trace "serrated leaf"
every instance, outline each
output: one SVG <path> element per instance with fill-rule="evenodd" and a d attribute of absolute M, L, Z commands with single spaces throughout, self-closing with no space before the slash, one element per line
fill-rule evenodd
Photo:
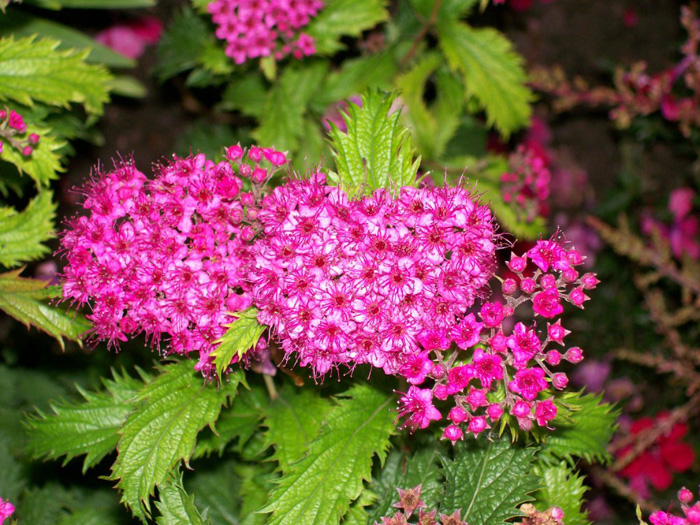
<path fill-rule="evenodd" d="M 12 34 L 16 37 L 28 37 L 34 35 L 40 35 L 58 40 L 61 44 L 56 48 L 60 50 L 71 49 L 89 49 L 89 53 L 86 58 L 86 62 L 102 64 L 108 67 L 121 68 L 130 68 L 136 66 L 136 61 L 121 54 L 104 45 L 97 42 L 89 36 L 68 26 L 33 16 L 18 10 L 8 10 L 0 19 L 0 34 Z"/>
<path fill-rule="evenodd" d="M 11 438 L 4 433 L 4 429 L 0 429 L 0 492 L 5 500 L 12 501 L 17 501 L 27 481 L 23 475 L 23 469 L 21 464 L 14 456 L 11 451 Z"/>
<path fill-rule="evenodd" d="M 194 68 L 198 63 L 200 57 L 212 40 L 212 36 L 204 20 L 198 16 L 189 7 L 185 7 L 176 14 L 169 26 L 163 34 L 158 45 L 158 63 L 154 69 L 160 81 L 162 82 L 184 71 Z"/>
<path fill-rule="evenodd" d="M 397 488 L 410 489 L 422 484 L 421 499 L 428 508 L 434 508 L 439 501 L 442 491 L 442 476 L 438 467 L 440 450 L 433 446 L 419 449 L 411 458 L 396 450 L 392 451 L 380 473 L 373 481 L 369 488 L 377 495 L 378 502 L 372 509 L 370 513 L 371 522 L 380 521 L 382 517 L 389 515 L 392 505 L 398 501 Z"/>
<path fill-rule="evenodd" d="M 280 470 L 285 473 L 289 472 L 290 466 L 304 455 L 308 449 L 309 443 L 317 437 L 324 419 L 331 408 L 330 400 L 320 397 L 316 391 L 309 389 L 298 389 L 291 387 L 280 389 L 278 398 L 271 402 L 265 411 L 266 439 L 276 449 L 272 458 L 278 462 Z"/>
<path fill-rule="evenodd" d="M 235 472 L 241 479 L 241 488 L 239 494 L 242 502 L 241 511 L 241 525 L 268 525 L 267 515 L 260 510 L 265 505 L 272 490 L 277 476 L 269 471 L 261 468 L 260 461 L 258 464 L 250 465 L 236 465 Z"/>
<path fill-rule="evenodd" d="M 325 156 L 330 156 L 330 153 L 326 153 L 327 147 L 327 143 L 325 140 L 325 134 L 321 129 L 315 118 L 308 116 L 303 119 L 302 130 L 303 138 L 300 142 L 299 148 L 292 159 L 292 167 L 300 173 L 304 173 L 311 166 L 325 165 Z"/>
<path fill-rule="evenodd" d="M 0 138 L 3 145 L 3 150 L 0 154 L 0 159 L 14 164 L 21 175 L 25 173 L 35 181 L 38 186 L 48 186 L 51 180 L 58 178 L 58 173 L 64 171 L 60 161 L 60 154 L 66 143 L 52 136 L 48 128 L 38 128 L 31 124 L 27 125 L 27 133 L 37 133 L 41 137 L 39 143 L 34 147 L 31 156 L 25 156 L 6 141 Z"/>
<path fill-rule="evenodd" d="M 239 494 L 241 483 L 241 477 L 234 472 L 235 461 L 230 460 L 219 464 L 212 470 L 205 470 L 197 467 L 192 475 L 188 475 L 185 481 L 185 489 L 196 497 L 198 507 L 206 511 L 207 517 L 213 525 L 239 525 L 240 507 Z"/>
<path fill-rule="evenodd" d="M 343 49 L 344 45 L 340 41 L 341 36 L 358 36 L 364 31 L 373 27 L 388 18 L 389 14 L 385 8 L 386 0 L 325 0 L 323 9 L 319 13 L 303 30 L 314 39 L 314 46 L 318 55 L 327 55 Z"/>
<path fill-rule="evenodd" d="M 0 39 L 0 98 L 13 100 L 31 107 L 36 101 L 52 105 L 68 107 L 70 103 L 81 103 L 88 112 L 98 115 L 102 113 L 104 104 L 109 100 L 107 85 L 112 77 L 104 66 L 84 62 L 89 50 L 56 50 L 61 41 L 47 38 L 37 40 L 33 37 L 15 39 L 12 37 Z"/>
<path fill-rule="evenodd" d="M 328 68 L 328 64 L 324 62 L 315 62 L 307 66 L 294 66 L 286 68 L 280 77 L 278 82 L 268 95 L 264 111 L 260 117 L 260 125 L 252 134 L 253 138 L 260 144 L 266 144 L 281 150 L 297 151 L 304 132 L 304 116 L 307 112 L 307 108 L 314 94 L 319 88 Z"/>
<path fill-rule="evenodd" d="M 343 61 L 339 70 L 329 73 L 325 81 L 324 85 L 312 102 L 322 111 L 329 105 L 363 92 L 370 88 L 387 89 L 391 87 L 391 81 L 397 70 L 393 54 L 393 50 L 389 49 L 369 56 Z"/>
<path fill-rule="evenodd" d="M 571 467 L 563 461 L 557 465 L 540 465 L 535 471 L 540 478 L 542 486 L 535 494 L 535 500 L 534 504 L 538 510 L 543 511 L 555 506 L 561 508 L 564 513 L 564 524 L 569 525 L 590 525 L 586 512 L 581 509 L 583 502 L 583 496 L 587 489 L 584 483 L 584 478 L 578 472 L 572 471 Z"/>
<path fill-rule="evenodd" d="M 343 132 L 333 125 L 331 132 L 331 142 L 336 163 L 336 173 L 331 176 L 335 183 L 343 189 L 352 197 L 363 194 L 368 194 L 379 188 L 388 188 L 395 190 L 403 186 L 415 186 L 419 160 L 414 161 L 414 152 L 411 146 L 408 130 L 399 123 L 399 112 L 389 113 L 394 99 L 371 90 L 362 97 L 362 107 L 350 103 L 344 117 L 347 127 L 347 132 Z"/>
<path fill-rule="evenodd" d="M 227 330 L 221 338 L 216 341 L 218 347 L 211 353 L 216 370 L 217 376 L 221 379 L 235 357 L 241 358 L 247 351 L 256 345 L 260 337 L 267 327 L 257 322 L 257 311 L 254 307 L 249 309 L 240 313 L 240 317 L 229 325 L 226 325 Z"/>
<path fill-rule="evenodd" d="M 121 436 L 117 446 L 118 456 L 112 468 L 111 479 L 118 480 L 117 486 L 122 493 L 121 501 L 127 505 L 135 516 L 143 520 L 150 511 L 149 496 L 153 495 L 155 487 L 159 487 L 165 483 L 171 470 L 181 461 L 188 462 L 195 450 L 196 438 L 201 429 L 214 424 L 222 407 L 235 393 L 243 375 L 240 371 L 230 373 L 227 381 L 218 388 L 211 384 L 205 384 L 201 376 L 193 370 L 190 360 L 162 366 L 159 375 L 139 392 L 137 399 L 141 404 L 128 418 L 120 432 Z"/>
<path fill-rule="evenodd" d="M 616 430 L 616 421 L 619 414 L 618 410 L 608 403 L 602 403 L 602 395 L 585 394 L 579 393 L 565 393 L 561 398 L 556 400 L 559 411 L 558 415 L 552 423 L 555 430 L 546 438 L 540 456 L 543 460 L 558 463 L 561 458 L 573 465 L 577 458 L 583 458 L 590 462 L 596 461 L 607 462 L 610 458 L 606 448 Z"/>
<path fill-rule="evenodd" d="M 394 431 L 394 415 L 389 409 L 394 399 L 364 383 L 353 387 L 337 401 L 337 405 L 329 414 L 319 437 L 311 443 L 307 455 L 293 465 L 272 492 L 268 504 L 262 511 L 272 513 L 267 522 L 272 525 L 284 524 L 327 525 L 338 523 L 348 510 L 351 502 L 359 496 L 363 488 L 363 480 L 370 480 L 372 458 L 377 455 L 381 463 L 385 459 L 390 437 Z"/>
<path fill-rule="evenodd" d="M 447 71 L 438 70 L 442 63 L 440 56 L 435 53 L 424 55 L 411 70 L 396 79 L 396 85 L 401 91 L 405 109 L 402 116 L 408 123 L 412 130 L 412 134 L 416 145 L 421 155 L 429 159 L 434 159 L 441 156 L 459 124 L 459 119 L 463 103 L 462 85 Z M 424 94 L 427 81 L 435 73 L 436 100 L 430 109 L 427 105 Z"/>
<path fill-rule="evenodd" d="M 366 509 L 375 503 L 377 498 L 375 494 L 372 491 L 365 489 L 361 494 L 358 499 L 353 502 L 349 510 L 344 517 L 342 521 L 342 525 L 364 525 L 371 523 L 369 515 Z"/>
<path fill-rule="evenodd" d="M 118 507 L 112 492 L 108 490 L 92 490 L 75 487 L 67 488 L 58 483 L 48 482 L 40 488 L 32 487 L 25 491 L 16 512 L 16 517 L 19 523 L 37 525 L 118 525 L 123 522 L 122 517 L 116 511 Z"/>
<path fill-rule="evenodd" d="M 76 313 L 68 313 L 57 307 L 50 306 L 43 301 L 48 298 L 55 296 L 55 291 L 47 287 L 44 281 L 19 277 L 21 269 L 0 274 L 0 309 L 27 326 L 33 326 L 47 333 L 57 339 L 59 343 L 63 348 L 63 336 L 76 341 L 90 326 L 84 317 Z"/>
<path fill-rule="evenodd" d="M 10 267 L 39 258 L 51 250 L 42 243 L 53 236 L 53 222 L 57 205 L 52 201 L 53 195 L 51 191 L 44 191 L 31 201 L 23 212 L 19 212 L 9 207 L 0 207 L 0 264 Z"/>
<path fill-rule="evenodd" d="M 240 451 L 258 428 L 266 408 L 269 402 L 269 398 L 264 388 L 253 384 L 249 390 L 244 390 L 237 395 L 230 407 L 222 409 L 216 423 L 216 434 L 203 432 L 198 438 L 194 459 L 195 458 L 217 454 L 221 456 L 226 448 L 232 441 L 237 440 L 237 450 Z"/>
<path fill-rule="evenodd" d="M 156 520 L 157 525 L 204 525 L 208 522 L 195 505 L 195 500 L 194 496 L 188 495 L 183 487 L 182 478 L 182 473 L 179 469 L 172 473 L 167 483 L 159 489 L 159 498 L 155 503 L 161 515 Z"/>
<path fill-rule="evenodd" d="M 252 73 L 236 78 L 232 78 L 224 91 L 219 108 L 227 111 L 234 110 L 241 111 L 243 114 L 255 117 L 262 117 L 265 112 L 265 107 L 267 100 L 268 92 L 268 88 L 266 83 L 260 74 Z"/>
<path fill-rule="evenodd" d="M 530 103 L 533 97 L 531 91 L 524 85 L 527 79 L 522 62 L 522 58 L 513 51 L 511 44 L 503 34 L 491 28 L 474 29 L 460 22 L 450 20 L 438 22 L 439 44 L 451 68 L 463 74 L 467 96 L 475 98 L 486 112 L 488 124 L 495 126 L 505 137 L 528 124 L 531 113 Z"/>
<path fill-rule="evenodd" d="M 27 3 L 32 4 L 51 9 L 74 8 L 99 9 L 123 9 L 153 7 L 156 3 L 156 0 L 23 0 Z"/>
<path fill-rule="evenodd" d="M 461 516 L 464 521 L 481 525 L 500 525 L 510 518 L 521 515 L 518 508 L 522 503 L 532 500 L 531 494 L 539 488 L 539 481 L 532 473 L 535 449 L 517 446 L 506 440 L 492 441 L 474 440 L 468 445 L 455 447 L 455 459 L 441 458 L 443 471 L 445 478 L 445 494 L 442 501 L 443 512 L 448 514 L 458 509 L 462 509 Z"/>
<path fill-rule="evenodd" d="M 26 425 L 28 429 L 28 447 L 36 458 L 43 456 L 49 459 L 55 459 L 65 456 L 65 463 L 78 456 L 85 455 L 83 463 L 83 472 L 100 462 L 104 457 L 115 450 L 119 439 L 119 430 L 135 407 L 137 395 L 144 382 L 130 377 L 125 373 L 113 372 L 113 380 L 102 379 L 104 390 L 97 392 L 88 392 L 78 387 L 82 400 L 69 402 L 61 401 L 51 404 L 51 412 L 47 413 L 37 410 L 36 415 L 30 415 Z"/>

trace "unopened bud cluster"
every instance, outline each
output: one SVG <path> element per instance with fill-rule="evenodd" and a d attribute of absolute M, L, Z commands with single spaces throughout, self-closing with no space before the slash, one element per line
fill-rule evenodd
<path fill-rule="evenodd" d="M 678 498 L 681 505 L 683 516 L 677 516 L 668 512 L 660 511 L 654 512 L 649 518 L 651 525 L 696 525 L 700 524 L 700 501 L 696 501 L 693 493 L 683 486 L 678 493 Z"/>
<path fill-rule="evenodd" d="M 0 138 L 4 139 L 0 141 L 0 153 L 2 153 L 4 145 L 3 140 L 10 144 L 13 148 L 20 152 L 23 156 L 28 157 L 33 153 L 34 149 L 40 140 L 40 136 L 34 132 L 27 135 L 27 126 L 22 116 L 14 110 L 6 110 L 0 110 Z"/>

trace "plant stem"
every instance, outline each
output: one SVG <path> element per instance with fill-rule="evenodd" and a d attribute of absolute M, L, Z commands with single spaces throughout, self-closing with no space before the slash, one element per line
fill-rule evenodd
<path fill-rule="evenodd" d="M 423 25 L 420 31 L 413 40 L 411 48 L 409 50 L 399 63 L 399 68 L 402 69 L 415 57 L 419 45 L 431 30 L 437 21 L 438 15 L 442 0 L 435 0 L 432 11 L 428 20 Z"/>

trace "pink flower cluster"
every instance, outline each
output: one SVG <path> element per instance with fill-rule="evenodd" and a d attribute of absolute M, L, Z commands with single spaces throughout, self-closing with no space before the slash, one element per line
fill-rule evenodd
<path fill-rule="evenodd" d="M 694 496 L 691 491 L 684 487 L 678 491 L 678 498 L 681 504 L 682 511 L 685 517 L 681 517 L 662 511 L 657 511 L 652 514 L 649 519 L 652 525 L 696 525 L 700 524 L 700 501 L 693 504 Z"/>
<path fill-rule="evenodd" d="M 670 243 L 673 255 L 678 258 L 688 257 L 696 261 L 700 260 L 700 216 L 693 212 L 696 193 L 692 188 L 682 187 L 671 192 L 668 207 L 674 221 L 669 225 L 663 223 L 652 216 L 645 216 L 642 220 L 642 231 L 647 235 L 652 235 L 655 231 Z"/>
<path fill-rule="evenodd" d="M 342 364 L 352 367 L 365 363 L 419 383 L 431 369 L 428 353 L 434 348 L 447 348 L 459 329 L 459 322 L 491 277 L 494 267 L 495 235 L 491 212 L 484 206 L 478 206 L 464 188 L 402 188 L 396 200 L 385 190 L 378 190 L 370 196 L 352 202 L 340 188 L 326 186 L 325 175 L 318 173 L 308 180 L 294 181 L 276 189 L 263 200 L 259 218 L 265 234 L 254 246 L 255 269 L 251 276 L 255 306 L 261 310 L 258 321 L 273 327 L 286 355 L 313 369 L 317 377 Z"/>
<path fill-rule="evenodd" d="M 32 133 L 25 137 L 20 137 L 20 135 L 25 135 L 27 131 L 27 127 L 22 116 L 14 110 L 0 110 L 0 137 L 9 143 L 12 147 L 21 152 L 23 156 L 28 157 L 33 153 L 34 147 L 39 143 L 40 137 L 37 133 Z M 3 141 L 0 140 L 0 154 L 3 150 Z"/>
<path fill-rule="evenodd" d="M 15 507 L 8 501 L 4 501 L 0 497 L 0 525 L 2 525 L 6 519 L 10 517 L 15 511 Z"/>
<path fill-rule="evenodd" d="M 269 149 L 251 148 L 245 163 L 243 150 L 237 145 L 228 149 L 229 162 L 213 163 L 201 155 L 172 161 L 156 168 L 156 176 L 150 180 L 130 162 L 123 162 L 110 172 L 101 173 L 86 187 L 84 207 L 90 214 L 72 220 L 61 241 L 69 264 L 64 269 L 64 296 L 81 305 L 91 302 L 92 312 L 87 316 L 93 322 L 95 335 L 114 344 L 142 332 L 158 346 L 163 336 L 168 335 L 166 351 L 181 354 L 198 350 L 201 358 L 195 368 L 208 375 L 212 370 L 212 361 L 209 355 L 233 318 L 230 313 L 246 309 L 252 301 L 246 276 L 251 255 L 249 243 L 256 231 L 248 224 L 256 215 L 256 196 L 273 169 L 287 162 L 284 153 Z M 253 192 L 242 192 L 243 178 L 250 179 Z"/>
<path fill-rule="evenodd" d="M 465 430 L 477 435 L 505 416 L 514 418 L 521 430 L 529 431 L 533 425 L 548 426 L 557 414 L 557 408 L 551 398 L 546 398 L 545 391 L 550 387 L 561 390 L 569 383 L 566 374 L 550 370 L 565 360 L 576 364 L 583 359 L 582 349 L 574 346 L 562 352 L 552 345 L 564 346 L 564 339 L 570 332 L 563 327 L 560 319 L 553 320 L 563 312 L 563 301 L 582 308 L 588 298 L 586 291 L 595 288 L 599 282 L 593 274 L 580 275 L 576 269 L 584 260 L 575 249 L 567 249 L 555 240 L 540 241 L 524 255 L 511 257 L 507 267 L 518 277 L 504 280 L 502 286 L 505 303 L 485 302 L 477 315 L 470 313 L 459 320 L 458 329 L 450 335 L 457 348 L 449 351 L 449 345 L 426 347 L 433 357 L 425 356 L 427 376 L 433 383 L 429 388 L 419 388 L 426 376 L 417 374 L 408 381 L 414 384 L 400 401 L 400 415 L 406 418 L 405 425 L 410 428 L 425 428 L 434 420 L 441 420 L 444 414 L 434 406 L 433 399 L 453 401 L 446 417 L 450 423 L 444 430 L 443 438 L 455 442 L 463 438 Z M 529 303 L 537 320 L 530 325 L 518 321 L 511 330 L 504 329 L 517 308 Z M 529 278 L 524 273 L 530 262 L 537 268 Z M 537 326 L 548 320 L 546 328 Z M 499 389 L 505 394 L 498 397 Z"/>
<path fill-rule="evenodd" d="M 558 318 L 566 301 L 581 308 L 598 281 L 593 274 L 578 275 L 584 257 L 555 240 L 538 241 L 524 256 L 512 256 L 508 264 L 511 276 L 502 282 L 504 302 L 475 303 L 487 296 L 495 268 L 495 251 L 499 241 L 491 212 L 462 187 L 401 188 L 394 197 L 385 189 L 352 201 L 342 189 L 326 185 L 325 175 L 319 172 L 304 180 L 290 180 L 266 194 L 264 186 L 271 169 L 286 164 L 286 155 L 273 149 L 229 147 L 229 162 L 213 163 L 200 155 L 160 165 L 151 181 L 127 161 L 93 179 L 85 191 L 88 216 L 75 218 L 62 240 L 68 261 L 64 277 L 64 296 L 82 305 L 89 302 L 96 336 L 116 344 L 142 332 L 157 346 L 167 336 L 165 351 L 182 354 L 198 350 L 200 359 L 195 368 L 208 375 L 214 372 L 211 353 L 236 313 L 255 305 L 260 323 L 269 326 L 286 359 L 311 368 L 317 379 L 342 366 L 350 369 L 365 363 L 406 379 L 411 386 L 398 403 L 405 426 L 413 430 L 443 419 L 443 412 L 432 403 L 442 400 L 449 423 L 443 437 L 456 443 L 467 432 L 478 434 L 503 417 L 510 417 L 524 430 L 548 425 L 558 412 L 547 389 L 564 389 L 568 376 L 549 370 L 565 359 L 575 364 L 583 359 L 581 348 L 556 349 L 568 333 Z M 530 303 L 537 321 L 512 323 L 517 307 Z M 253 355 L 263 352 L 268 343 L 263 340 Z M 241 191 L 245 182 L 252 191 Z"/>
<path fill-rule="evenodd" d="M 522 216 L 518 218 L 525 222 L 532 222 L 537 217 L 545 214 L 547 200 L 550 194 L 551 173 L 548 168 L 546 157 L 534 149 L 521 145 L 509 157 L 509 171 L 501 175 L 501 185 L 504 202 L 514 205 L 517 214 L 518 213 Z"/>
<path fill-rule="evenodd" d="M 271 56 L 278 60 L 290 54 L 299 59 L 316 53 L 312 37 L 299 30 L 309 24 L 311 18 L 316 16 L 323 5 L 322 0 L 215 0 L 207 6 L 217 27 L 216 36 L 226 42 L 226 54 L 238 64 L 242 64 L 247 60 L 260 57 Z"/>
<path fill-rule="evenodd" d="M 147 46 L 158 42 L 162 33 L 162 23 L 157 17 L 141 17 L 124 23 L 116 24 L 102 31 L 95 36 L 95 40 L 100 43 L 127 57 L 134 59 L 138 59 L 144 52 Z"/>

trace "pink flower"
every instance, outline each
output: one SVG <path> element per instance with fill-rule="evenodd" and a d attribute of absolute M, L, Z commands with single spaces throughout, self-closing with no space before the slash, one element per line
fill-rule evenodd
<path fill-rule="evenodd" d="M 549 400 L 541 401 L 536 403 L 535 412 L 535 417 L 538 425 L 541 426 L 547 427 L 549 422 L 555 418 L 557 414 L 558 409 L 551 399 L 547 399 Z"/>
<path fill-rule="evenodd" d="M 463 349 L 468 349 L 480 342 L 481 331 L 485 323 L 476 322 L 474 314 L 470 314 L 463 318 L 458 325 L 452 328 L 451 334 L 452 338 L 459 347 Z"/>
<path fill-rule="evenodd" d="M 433 421 L 440 420 L 442 416 L 432 403 L 432 399 L 433 395 L 430 389 L 420 389 L 412 385 L 408 391 L 399 401 L 399 417 L 406 418 L 404 426 L 412 430 L 419 428 L 425 428 Z"/>
<path fill-rule="evenodd" d="M 133 59 L 138 59 L 143 53 L 147 45 L 156 43 L 160 38 L 162 31 L 162 25 L 159 19 L 152 17 L 145 17 L 122 24 L 118 24 L 104 30 L 96 35 L 95 40 L 104 45 L 111 48 L 121 54 Z"/>
<path fill-rule="evenodd" d="M 559 291 L 553 287 L 544 290 L 534 296 L 533 301 L 533 309 L 536 314 L 548 318 L 552 318 L 563 313 L 563 307 L 560 302 L 560 298 Z"/>
<path fill-rule="evenodd" d="M 2 525 L 6 519 L 10 517 L 14 513 L 15 509 L 14 505 L 13 505 L 8 501 L 4 501 L 0 497 L 0 525 Z"/>
<path fill-rule="evenodd" d="M 451 441 L 453 445 L 458 441 L 463 439 L 464 437 L 462 429 L 456 425 L 450 425 L 445 428 L 441 439 L 445 440 L 446 439 Z"/>
<path fill-rule="evenodd" d="M 540 392 L 547 388 L 547 383 L 545 379 L 545 372 L 540 368 L 528 368 L 517 371 L 514 380 L 509 382 L 508 387 L 511 391 L 520 395 L 527 400 L 534 400 Z"/>

